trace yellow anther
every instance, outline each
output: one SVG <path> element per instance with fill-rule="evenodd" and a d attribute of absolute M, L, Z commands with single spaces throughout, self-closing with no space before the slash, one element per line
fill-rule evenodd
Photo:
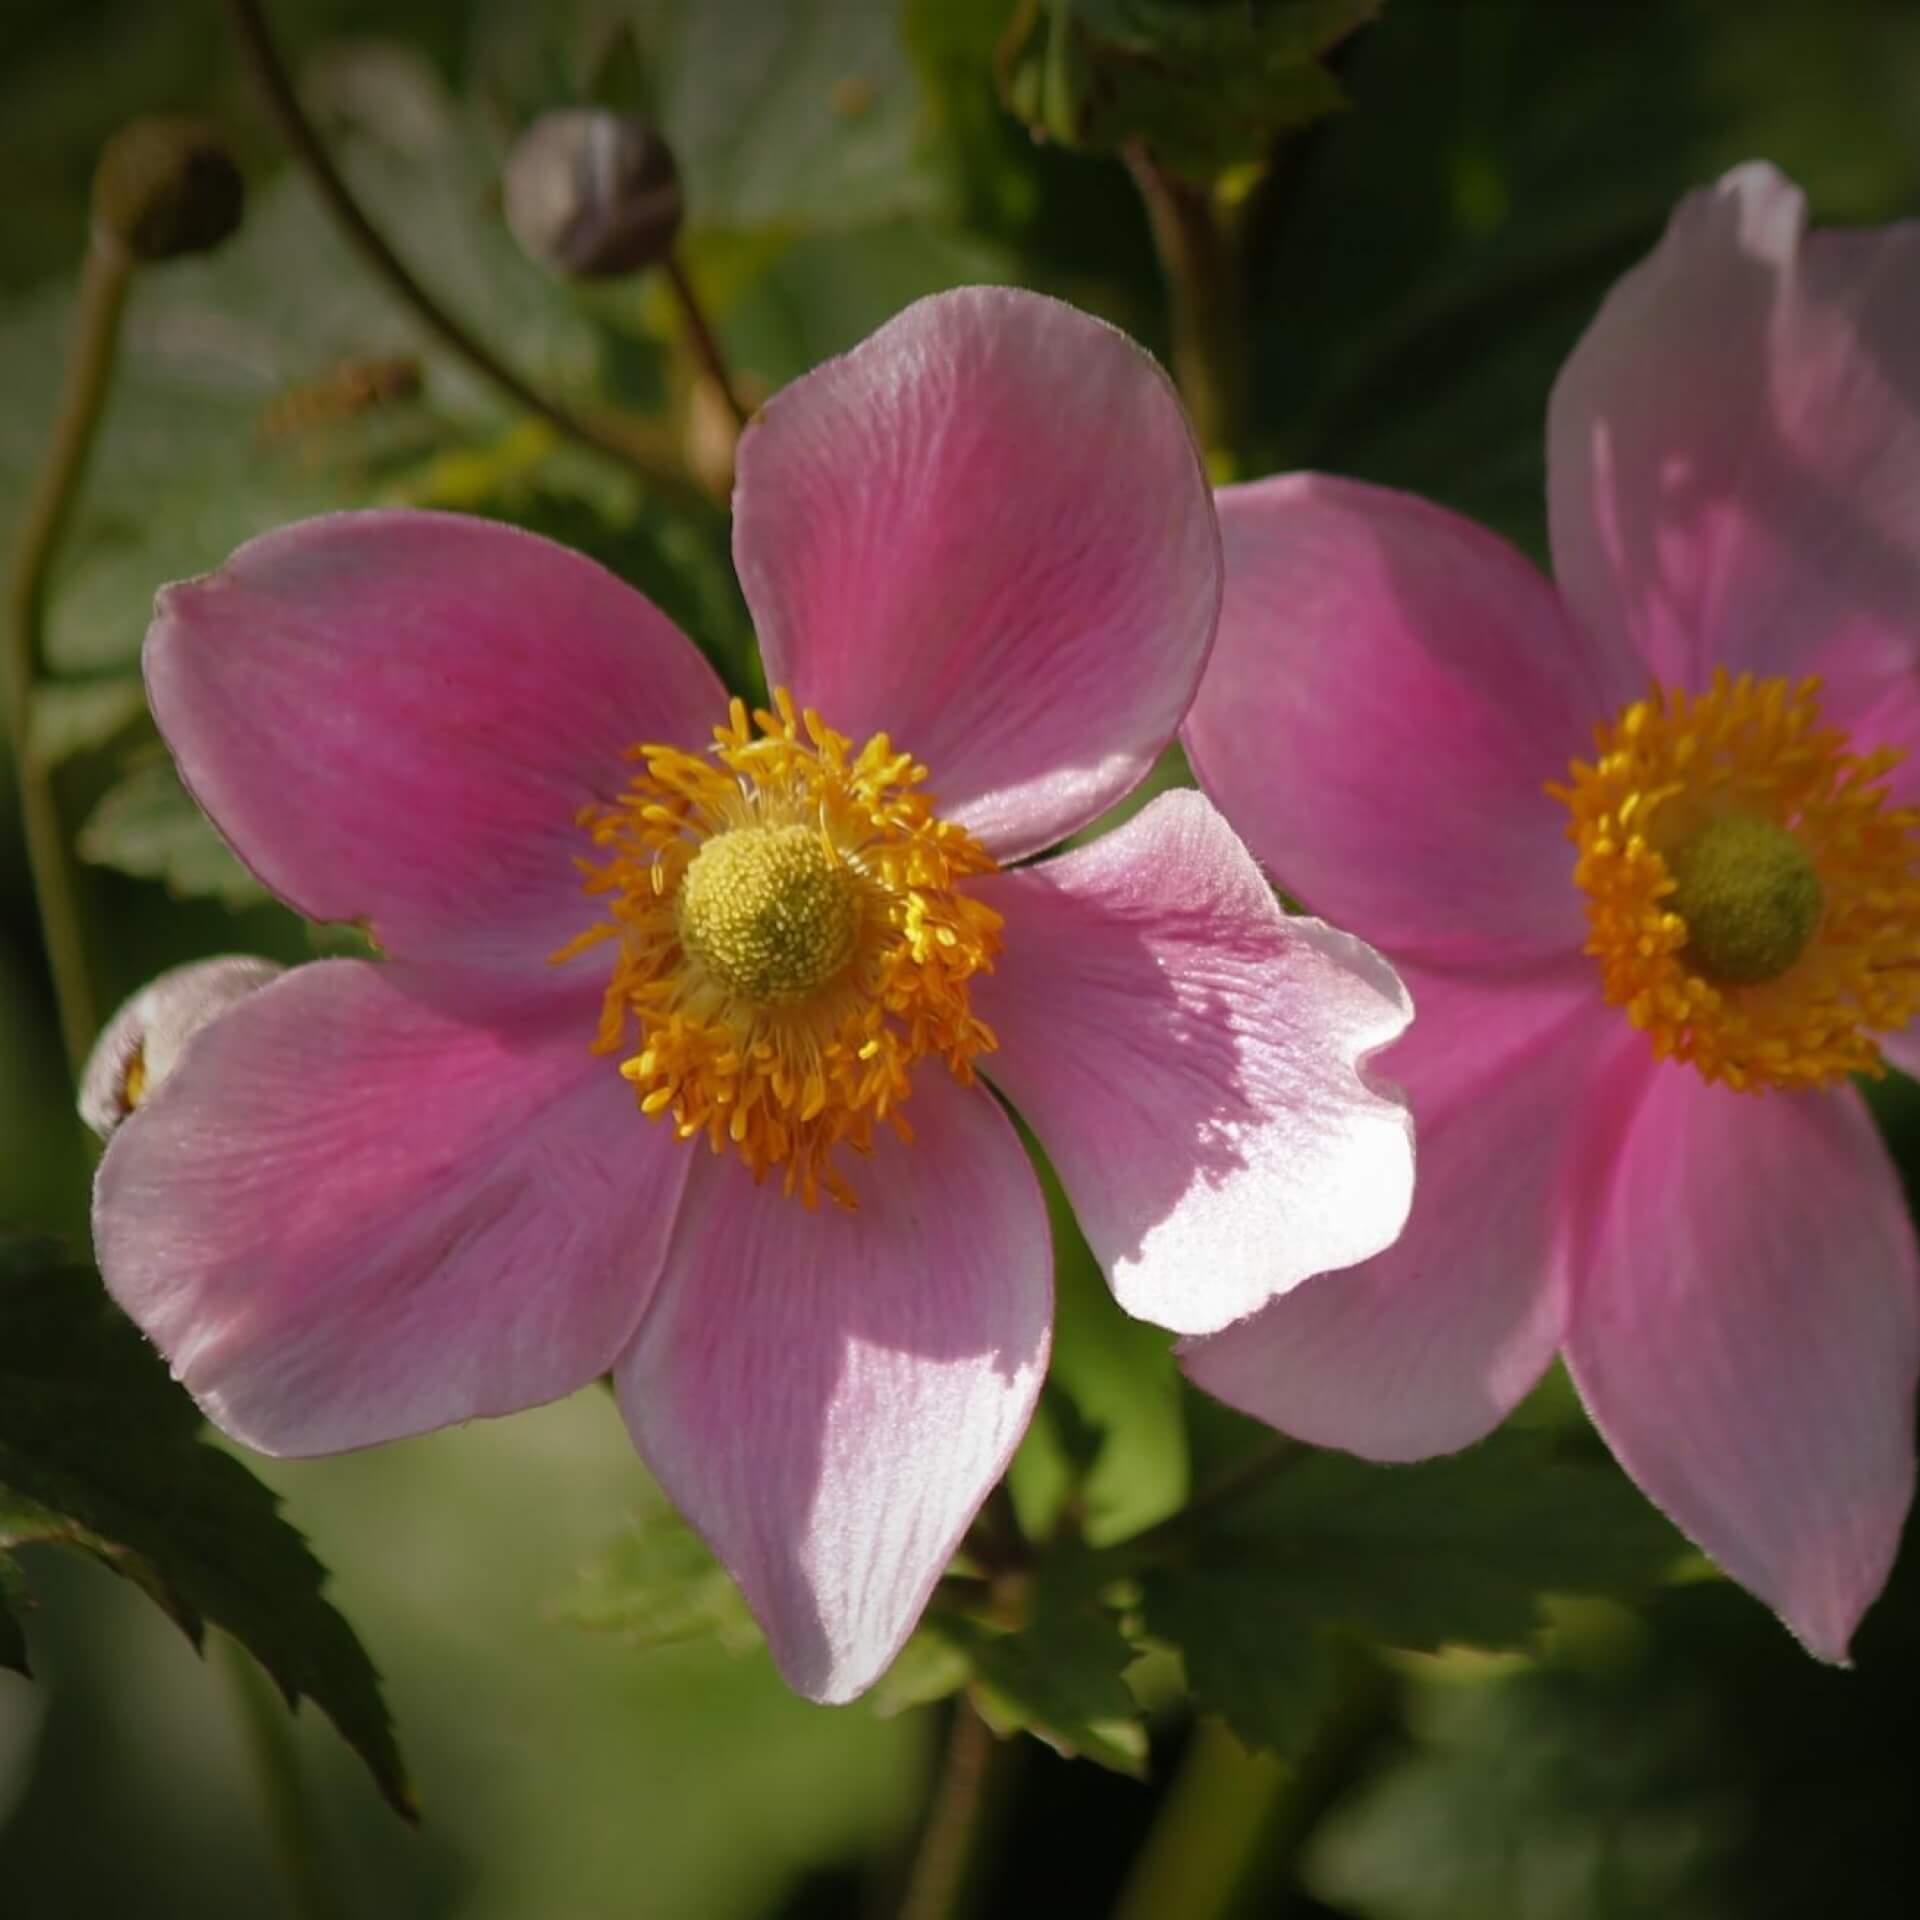
<path fill-rule="evenodd" d="M 917 1061 L 932 1053 L 964 1084 L 994 1036 L 970 1011 L 968 983 L 998 952 L 1001 918 L 961 886 L 995 864 L 964 829 L 939 819 L 920 787 L 927 772 L 879 734 L 858 751 L 811 712 L 799 716 L 782 690 L 772 711 L 752 714 L 736 699 L 707 756 L 651 744 L 632 751 L 644 768 L 617 802 L 581 814 L 599 857 L 581 861 L 586 888 L 606 916 L 553 957 L 562 962 L 609 941 L 616 955 L 595 1042 L 598 1052 L 629 1050 L 620 1067 L 646 1115 L 670 1115 L 676 1135 L 737 1153 L 758 1179 L 781 1168 L 783 1191 L 815 1206 L 822 1191 L 849 1207 L 855 1198 L 833 1156 L 838 1146 L 869 1152 L 877 1123 L 911 1139 L 901 1111 Z"/>

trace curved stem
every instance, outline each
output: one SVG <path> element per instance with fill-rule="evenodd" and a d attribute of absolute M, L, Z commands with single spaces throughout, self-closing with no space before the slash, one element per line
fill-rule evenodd
<path fill-rule="evenodd" d="M 956 1698 L 941 1766 L 897 1920 L 954 1920 L 967 1911 L 983 1840 L 990 1824 L 992 1777 L 1006 1748 L 963 1696 Z"/>
<path fill-rule="evenodd" d="M 571 439 L 623 464 L 656 488 L 682 498 L 701 497 L 684 474 L 642 442 L 573 415 L 536 390 L 481 342 L 419 281 L 360 206 L 302 106 L 258 0 L 229 0 L 229 9 L 242 47 L 283 135 L 345 235 L 372 268 L 432 332 L 521 409 L 540 418 Z"/>
<path fill-rule="evenodd" d="M 689 346 L 702 371 L 724 401 L 737 432 L 745 429 L 751 412 L 743 403 L 699 298 L 677 250 L 668 251 L 662 265 L 682 317 Z"/>
<path fill-rule="evenodd" d="M 43 635 L 49 574 L 86 470 L 110 385 L 134 263 L 118 239 L 96 228 L 83 265 L 71 349 L 52 437 L 22 523 L 9 591 L 6 672 L 9 719 L 25 839 L 64 1044 L 76 1075 L 84 1064 L 98 1028 L 98 1009 L 87 955 L 76 879 L 53 788 L 52 770 L 37 746 L 33 721 L 35 696 L 43 665 Z"/>

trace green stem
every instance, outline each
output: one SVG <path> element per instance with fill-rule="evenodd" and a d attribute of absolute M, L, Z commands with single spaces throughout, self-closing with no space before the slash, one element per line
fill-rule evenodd
<path fill-rule="evenodd" d="M 1256 1913 L 1276 1919 L 1292 1910 L 1301 1858 L 1325 1814 L 1372 1762 L 1380 1743 L 1396 1724 L 1398 1693 L 1391 1676 L 1368 1654 L 1353 1648 L 1342 1662 L 1342 1692 L 1294 1763 L 1243 1749 L 1221 1723 L 1207 1718 L 1197 1723 L 1185 1758 L 1113 1910 L 1113 1920 L 1155 1920 L 1175 1912 L 1184 1920 L 1232 1920 Z"/>
<path fill-rule="evenodd" d="M 654 488 L 684 502 L 703 498 L 682 470 L 647 441 L 573 415 L 535 389 L 473 334 L 420 282 L 360 206 L 303 107 L 258 0 L 229 0 L 229 11 L 244 52 L 286 142 L 307 173 L 347 240 L 423 324 L 519 408 L 545 421 L 562 434 L 624 465 Z"/>
<path fill-rule="evenodd" d="M 1113 1910 L 1113 1920 L 1159 1920 L 1176 1913 L 1184 1920 L 1218 1920 L 1227 1915 L 1257 1846 L 1261 1829 L 1285 1792 L 1289 1770 L 1268 1755 L 1248 1755 L 1220 1723 L 1207 1718 L 1196 1723 L 1185 1755 Z"/>
<path fill-rule="evenodd" d="M 680 311 L 687 342 L 700 369 L 724 401 L 737 433 L 747 426 L 751 410 L 743 403 L 701 302 L 677 250 L 670 250 L 662 263 L 668 282 Z"/>
<path fill-rule="evenodd" d="M 9 591 L 6 645 L 8 710 L 24 832 L 43 936 L 69 1063 L 78 1075 L 98 1030 L 98 1009 L 87 955 L 76 875 L 59 816 L 51 767 L 37 745 L 33 721 L 36 691 L 44 666 L 43 636 L 50 571 L 84 478 L 111 382 L 134 261 L 118 240 L 96 226 L 83 266 L 69 359 L 49 448 L 23 519 Z"/>
<path fill-rule="evenodd" d="M 1006 1764 L 1009 1744 L 998 1739 L 963 1696 L 955 1700 L 944 1753 L 897 1920 L 959 1920 L 977 1896 L 980 1867 L 996 1804 L 995 1777 Z"/>
<path fill-rule="evenodd" d="M 1220 477 L 1227 477 L 1244 435 L 1250 376 L 1243 277 L 1237 251 L 1207 189 L 1166 173 L 1143 144 L 1132 142 L 1124 156 L 1143 201 L 1167 286 L 1171 310 L 1173 374 L 1202 448 Z"/>
<path fill-rule="evenodd" d="M 307 1792 L 291 1737 L 291 1720 L 284 1702 L 261 1667 L 240 1644 L 224 1635 L 216 1636 L 232 1685 L 261 1795 L 272 1846 L 297 1920 L 340 1920 L 342 1909 L 323 1869 Z"/>

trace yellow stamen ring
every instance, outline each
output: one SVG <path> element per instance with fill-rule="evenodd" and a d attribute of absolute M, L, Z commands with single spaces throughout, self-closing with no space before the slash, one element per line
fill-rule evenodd
<path fill-rule="evenodd" d="M 749 713 L 736 699 L 707 757 L 652 743 L 630 751 L 644 768 L 615 803 L 586 807 L 578 818 L 601 855 L 578 863 L 605 916 L 553 957 L 558 963 L 611 939 L 619 943 L 594 1049 L 616 1054 L 644 1114 L 670 1115 L 677 1134 L 737 1153 L 758 1180 L 781 1168 L 784 1190 L 812 1207 L 823 1190 L 848 1208 L 856 1203 L 833 1150 L 870 1151 L 878 1122 L 912 1139 L 902 1110 L 917 1060 L 935 1054 L 964 1085 L 995 1036 L 970 1010 L 968 982 L 998 953 L 1001 916 L 959 887 L 996 864 L 965 830 L 939 818 L 921 788 L 928 771 L 877 734 L 859 750 L 777 689 L 772 712 Z"/>
<path fill-rule="evenodd" d="M 1731 679 L 1723 670 L 1702 696 L 1660 688 L 1596 731 L 1597 759 L 1573 763 L 1568 783 L 1547 788 L 1569 808 L 1575 882 L 1587 896 L 1588 951 L 1598 962 L 1607 999 L 1648 1035 L 1656 1057 L 1688 1061 L 1707 1079 L 1741 1090 L 1814 1087 L 1885 1068 L 1871 1034 L 1902 1028 L 1920 1007 L 1920 811 L 1889 806 L 1884 781 L 1901 756 L 1893 750 L 1854 754 L 1842 734 L 1819 726 L 1818 681 Z"/>

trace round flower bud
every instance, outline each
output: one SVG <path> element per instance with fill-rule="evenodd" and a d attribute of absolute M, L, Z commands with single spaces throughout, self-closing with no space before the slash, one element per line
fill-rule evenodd
<path fill-rule="evenodd" d="M 92 199 L 95 224 L 118 240 L 137 260 L 153 262 L 211 250 L 221 244 L 240 224 L 245 188 L 238 167 L 214 129 L 202 122 L 178 116 L 148 116 L 130 122 L 108 141 L 95 168 Z"/>
<path fill-rule="evenodd" d="M 522 250 L 544 267 L 571 277 L 592 279 L 623 276 L 664 259 L 678 232 L 683 206 L 678 170 L 670 148 L 647 122 L 597 109 L 569 109 L 544 114 L 520 137 L 508 158 L 503 185 L 505 217 Z"/>
<path fill-rule="evenodd" d="M 285 971 L 278 963 L 250 956 L 225 956 L 172 968 L 136 992 L 119 1009 L 97 1040 L 82 1076 L 78 1102 L 81 1119 L 99 1137 L 106 1140 L 173 1070 L 190 1038 L 232 1004 Z"/>

